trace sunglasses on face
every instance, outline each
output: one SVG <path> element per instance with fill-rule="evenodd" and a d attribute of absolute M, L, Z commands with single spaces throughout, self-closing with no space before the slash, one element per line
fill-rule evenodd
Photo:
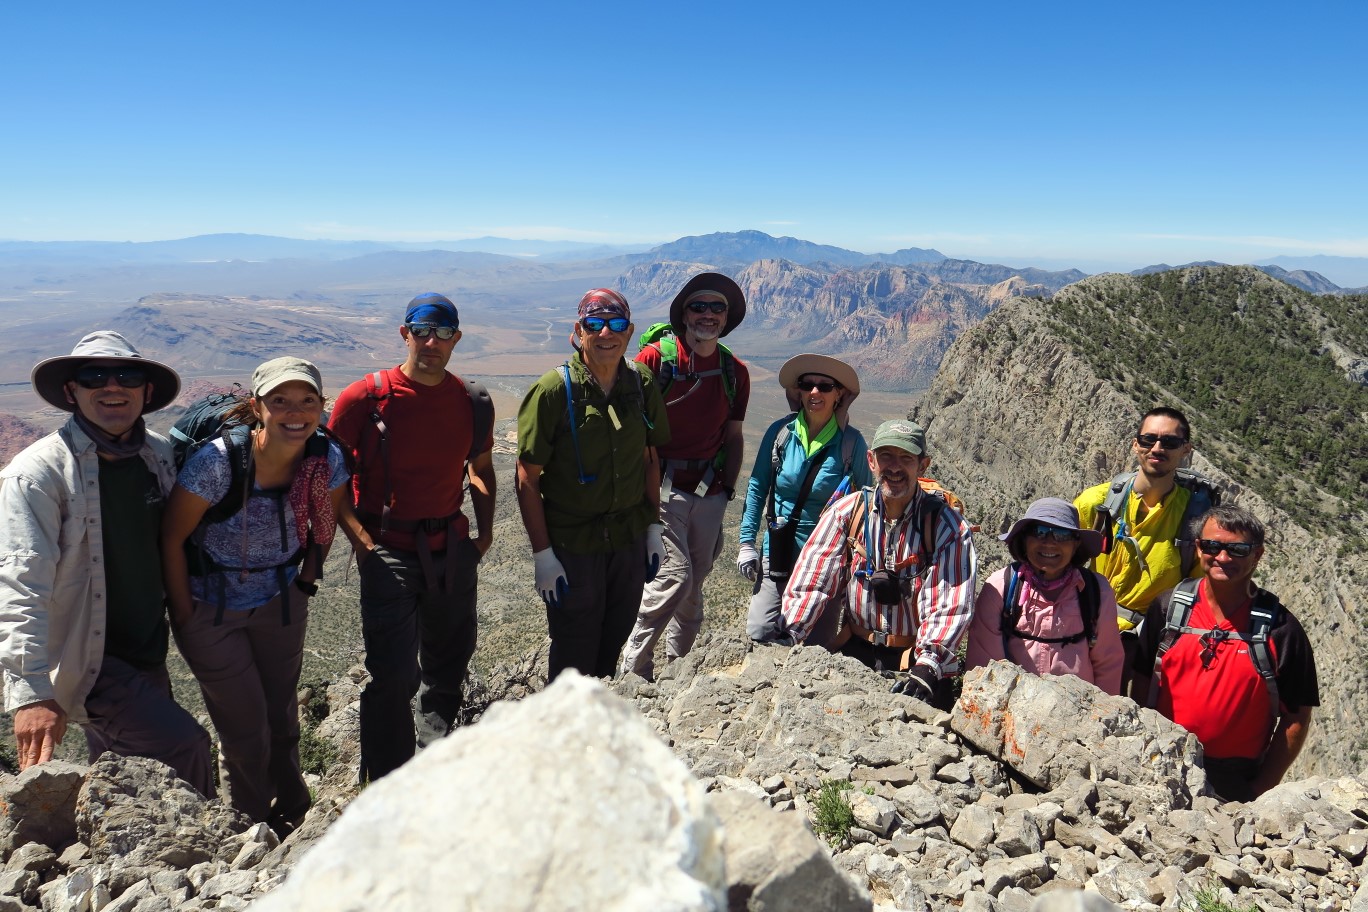
<path fill-rule="evenodd" d="M 721 314 L 727 311 L 728 304 L 724 301 L 693 301 L 686 305 L 688 310 L 696 314 L 701 314 L 710 311 L 714 314 Z"/>
<path fill-rule="evenodd" d="M 1199 549 L 1203 554 L 1214 557 L 1220 554 L 1223 550 L 1228 552 L 1233 558 L 1245 558 L 1251 554 L 1255 546 L 1248 542 L 1227 542 L 1204 539 L 1199 539 L 1197 543 Z"/>
<path fill-rule="evenodd" d="M 837 384 L 829 380 L 822 380 L 800 379 L 797 386 L 798 391 L 803 392 L 814 390 L 824 394 L 830 393 L 836 388 Z"/>
<path fill-rule="evenodd" d="M 422 323 L 411 323 L 406 325 L 410 333 L 417 339 L 424 340 L 435 333 L 439 340 L 446 341 L 452 339 L 458 330 L 454 327 Z"/>
<path fill-rule="evenodd" d="M 591 333 L 599 333 L 606 326 L 614 333 L 624 332 L 630 324 L 630 319 L 618 316 L 607 318 L 596 316 L 590 316 L 581 319 L 580 323 L 583 328 Z"/>
<path fill-rule="evenodd" d="M 114 378 L 118 386 L 125 388 L 141 388 L 147 384 L 147 376 L 143 368 L 131 367 L 107 367 L 88 366 L 77 369 L 73 379 L 78 385 L 86 389 L 94 390 L 105 388 L 110 377 Z"/>
<path fill-rule="evenodd" d="M 1059 528 L 1043 524 L 1038 524 L 1027 529 L 1026 534 L 1031 537 L 1041 541 L 1052 540 L 1057 543 L 1061 543 L 1080 540 L 1080 535 L 1077 531 Z"/>
<path fill-rule="evenodd" d="M 1176 450 L 1187 443 L 1186 438 L 1178 435 L 1137 434 L 1135 439 L 1141 448 L 1148 450 L 1153 448 L 1157 442 L 1163 450 Z"/>

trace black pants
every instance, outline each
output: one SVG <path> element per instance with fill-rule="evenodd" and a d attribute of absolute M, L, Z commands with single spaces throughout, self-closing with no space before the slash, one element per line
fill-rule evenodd
<path fill-rule="evenodd" d="M 476 588 L 479 551 L 467 538 L 451 546 L 459 549 L 456 578 L 452 591 L 428 588 L 417 554 L 377 547 L 360 566 L 360 597 L 367 670 L 371 676 L 360 702 L 361 779 L 368 782 L 382 777 L 411 758 L 416 751 L 415 719 L 426 735 L 439 737 L 449 731 L 463 704 L 462 687 L 477 640 Z M 433 564 L 443 566 L 445 552 L 432 555 Z M 419 696 L 416 712 L 410 709 L 415 693 Z"/>

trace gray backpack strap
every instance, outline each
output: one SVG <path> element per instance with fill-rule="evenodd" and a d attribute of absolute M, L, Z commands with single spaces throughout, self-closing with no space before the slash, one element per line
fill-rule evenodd
<path fill-rule="evenodd" d="M 1136 472 L 1118 474 L 1111 479 L 1107 493 L 1102 503 L 1095 511 L 1094 530 L 1102 533 L 1104 541 L 1104 553 L 1110 553 L 1115 543 L 1115 529 L 1118 523 L 1124 524 L 1125 512 L 1131 486 Z"/>
<path fill-rule="evenodd" d="M 777 508 L 776 493 L 778 477 L 782 464 L 782 452 L 787 440 L 792 433 L 787 422 L 780 427 L 775 439 L 771 455 L 771 481 L 768 493 L 768 523 L 771 529 L 777 519 Z"/>
<path fill-rule="evenodd" d="M 1197 596 L 1200 579 L 1185 579 L 1171 592 L 1165 612 L 1165 626 L 1160 635 L 1160 639 L 1155 658 L 1146 705 L 1149 708 L 1156 708 L 1157 704 L 1161 675 L 1161 667 L 1163 656 L 1173 645 L 1182 632 L 1191 632 L 1188 623 Z"/>
<path fill-rule="evenodd" d="M 1281 605 L 1270 593 L 1260 589 L 1254 599 L 1250 611 L 1251 633 L 1246 639 L 1250 657 L 1258 673 L 1264 680 L 1269 700 L 1269 732 L 1275 731 L 1280 713 L 1280 695 L 1277 682 L 1277 670 L 1270 646 L 1271 629 L 1279 621 Z"/>

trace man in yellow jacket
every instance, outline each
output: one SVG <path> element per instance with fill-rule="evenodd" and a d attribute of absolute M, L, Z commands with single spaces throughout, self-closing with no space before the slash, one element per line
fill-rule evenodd
<path fill-rule="evenodd" d="M 1192 451 L 1189 422 L 1181 411 L 1170 407 L 1157 407 L 1144 414 L 1131 445 L 1139 464 L 1136 472 L 1088 488 L 1074 499 L 1083 528 L 1102 528 L 1099 515 L 1109 500 L 1120 501 L 1110 518 L 1113 529 L 1111 549 L 1093 559 L 1093 569 L 1107 578 L 1115 592 L 1118 605 L 1118 621 L 1127 655 L 1121 693 L 1129 693 L 1130 671 L 1137 644 L 1138 629 L 1148 606 L 1157 596 L 1175 586 L 1184 577 L 1182 540 L 1190 537 L 1183 528 L 1184 517 L 1192 511 L 1194 497 L 1202 498 L 1201 512 L 1211 505 L 1205 495 L 1178 484 L 1178 472 Z"/>

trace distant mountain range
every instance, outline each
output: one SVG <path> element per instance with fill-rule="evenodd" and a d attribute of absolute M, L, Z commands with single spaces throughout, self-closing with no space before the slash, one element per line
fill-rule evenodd
<path fill-rule="evenodd" d="M 1368 294 L 1368 287 L 1344 288 L 1337 285 L 1319 273 L 1303 269 L 1289 271 L 1276 265 L 1266 264 L 1252 267 L 1272 277 L 1314 294 Z M 1165 264 L 1156 264 L 1131 271 L 1128 275 L 1143 276 L 1192 267 L 1220 267 L 1230 265 L 1209 260 L 1189 263 L 1176 267 Z M 1347 260 L 1353 258 L 1334 258 Z"/>

